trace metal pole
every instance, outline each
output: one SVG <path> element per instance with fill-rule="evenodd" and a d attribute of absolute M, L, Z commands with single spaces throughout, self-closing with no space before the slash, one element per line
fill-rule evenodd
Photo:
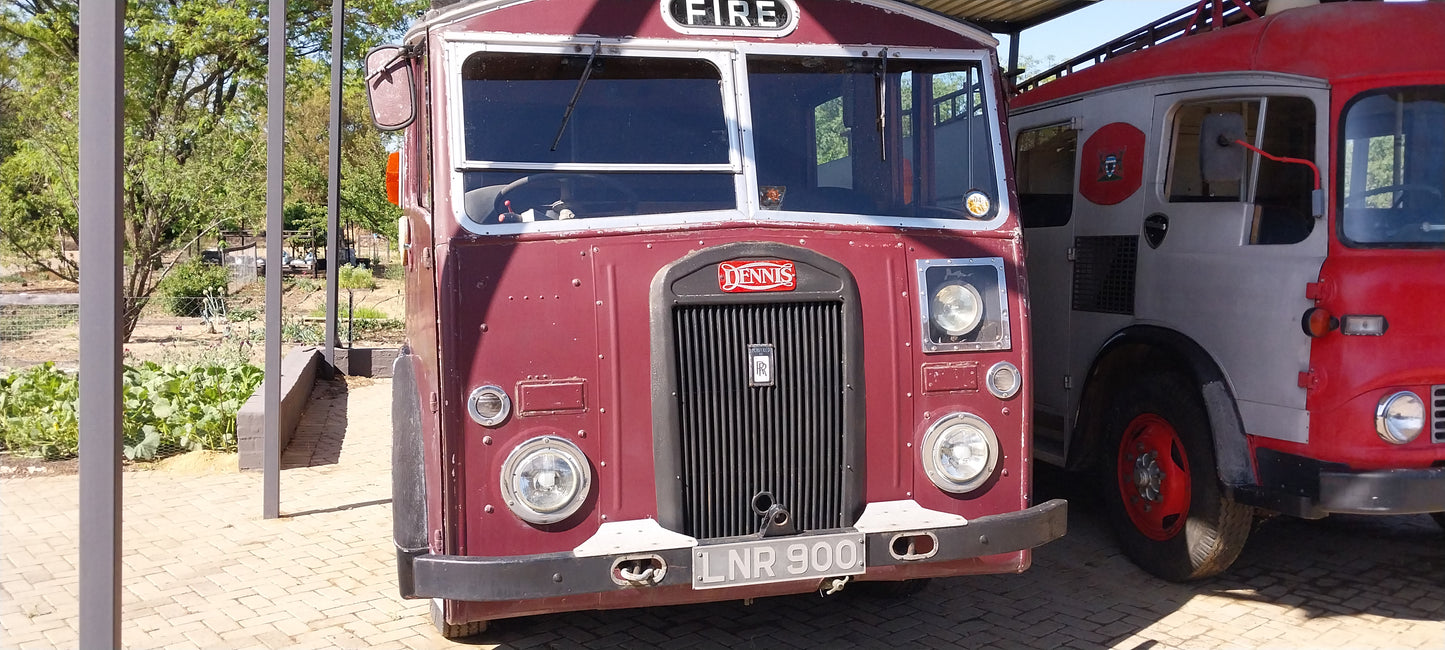
<path fill-rule="evenodd" d="M 268 72 L 267 219 L 266 330 L 264 391 L 265 427 L 263 470 L 263 517 L 269 519 L 279 518 L 280 451 L 279 446 L 281 377 L 281 350 L 283 214 L 284 116 L 285 64 L 286 38 L 285 34 L 286 0 L 269 0 Z"/>
<path fill-rule="evenodd" d="M 121 324 L 123 315 L 122 278 L 122 131 L 124 87 L 123 30 L 126 1 L 87 2 L 80 9 L 80 148 L 79 187 L 80 248 L 84 253 L 84 266 L 80 284 L 79 467 L 79 577 L 80 645 L 84 648 L 117 648 L 121 646 L 121 524 L 122 486 L 120 462 L 122 449 Z"/>
<path fill-rule="evenodd" d="M 326 255 L 328 268 L 326 282 L 327 304 L 325 334 L 325 360 L 330 367 L 335 368 L 335 350 L 337 343 L 337 312 L 339 277 L 339 191 L 341 160 L 342 79 L 342 58 L 344 14 L 344 0 L 332 0 L 331 87 L 328 172 L 328 217 Z"/>
<path fill-rule="evenodd" d="M 1021 80 L 1021 75 L 1018 70 L 1019 61 L 1020 45 L 1019 40 L 1021 35 L 1021 31 L 1010 33 L 1009 62 L 1006 77 L 1012 84 L 1017 85 L 1017 82 Z"/>

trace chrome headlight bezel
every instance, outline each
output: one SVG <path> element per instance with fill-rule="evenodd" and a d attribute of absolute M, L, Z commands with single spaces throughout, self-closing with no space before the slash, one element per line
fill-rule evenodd
<path fill-rule="evenodd" d="M 556 436 L 546 435 L 527 440 L 513 449 L 504 461 L 500 475 L 501 493 L 509 509 L 519 518 L 530 523 L 542 525 L 563 521 L 577 512 L 585 502 L 590 492 L 592 473 L 587 457 L 581 449 L 571 442 Z M 574 490 L 560 506 L 549 508 L 537 508 L 534 501 L 521 493 L 526 487 L 519 487 L 522 472 L 530 461 L 544 454 L 554 454 L 563 460 L 565 466 L 575 473 Z"/>
<path fill-rule="evenodd" d="M 925 353 L 960 351 L 1005 350 L 1012 348 L 1009 318 L 1007 289 L 1003 258 L 956 258 L 923 260 L 916 261 L 921 348 Z M 969 295 L 978 297 L 981 314 L 978 322 L 961 333 L 947 330 L 936 321 L 935 296 L 948 285 L 961 285 Z"/>
<path fill-rule="evenodd" d="M 1000 447 L 996 434 L 990 425 L 980 417 L 966 412 L 955 412 L 941 418 L 930 427 L 923 440 L 920 450 L 924 471 L 934 485 L 945 492 L 960 494 L 971 492 L 988 482 L 996 470 L 1000 459 Z M 955 434 L 967 435 L 971 432 L 977 433 L 977 440 L 984 448 L 985 458 L 982 467 L 972 476 L 960 480 L 950 476 L 938 463 L 942 446 Z"/>
<path fill-rule="evenodd" d="M 467 411 L 471 418 L 478 424 L 488 427 L 496 427 L 502 423 L 508 418 L 511 408 L 511 401 L 505 390 L 495 385 L 488 384 L 476 388 L 469 394 L 467 402 Z M 490 400 L 496 401 L 484 406 Z M 496 413 L 490 413 L 494 408 Z"/>
<path fill-rule="evenodd" d="M 1023 378 L 1017 366 L 1008 361 L 1000 361 L 989 368 L 984 379 L 985 386 L 989 392 L 999 399 L 1010 399 L 1019 393 L 1023 383 Z M 1006 371 L 1012 374 L 1013 380 L 1012 385 L 1006 388 L 999 388 L 996 384 L 995 378 Z"/>
<path fill-rule="evenodd" d="M 1415 440 L 1426 428 L 1428 417 L 1425 401 L 1412 391 L 1404 390 L 1392 393 L 1382 398 L 1377 406 L 1375 420 L 1377 433 L 1381 439 L 1390 444 L 1399 445 L 1407 444 Z M 1415 413 L 1405 412 L 1406 408 L 1417 412 Z"/>

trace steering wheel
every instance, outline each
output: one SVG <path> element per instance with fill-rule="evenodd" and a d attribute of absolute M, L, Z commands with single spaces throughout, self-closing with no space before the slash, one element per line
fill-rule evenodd
<path fill-rule="evenodd" d="M 495 197 L 495 212 L 504 215 L 508 212 L 517 213 L 531 210 L 535 219 L 550 219 L 634 213 L 639 205 L 636 192 L 616 179 L 603 174 L 565 173 L 543 173 L 522 177 L 502 187 Z M 591 186 L 592 191 L 583 191 L 582 188 Z"/>
<path fill-rule="evenodd" d="M 1392 207 L 1397 208 L 1403 207 L 1405 196 L 1412 192 L 1420 192 L 1432 195 L 1436 202 L 1445 201 L 1445 195 L 1440 188 L 1420 183 L 1403 183 L 1384 186 L 1364 191 L 1360 196 L 1356 207 L 1363 203 L 1363 199 L 1380 194 L 1400 192 L 1400 196 L 1393 202 Z"/>

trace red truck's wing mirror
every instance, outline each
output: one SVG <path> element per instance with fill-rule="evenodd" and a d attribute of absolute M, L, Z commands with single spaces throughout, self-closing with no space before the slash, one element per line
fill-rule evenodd
<path fill-rule="evenodd" d="M 406 127 L 414 121 L 416 114 L 416 96 L 412 73 L 410 49 L 406 46 L 384 45 L 372 49 L 366 56 L 366 84 L 374 124 L 380 131 L 395 131 Z"/>

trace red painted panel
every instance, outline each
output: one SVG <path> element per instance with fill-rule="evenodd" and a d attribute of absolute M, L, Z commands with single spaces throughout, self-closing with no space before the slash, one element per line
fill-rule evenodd
<path fill-rule="evenodd" d="M 524 381 L 517 384 L 518 413 L 523 416 L 540 415 L 584 410 L 586 406 L 586 379 L 570 379 L 557 381 Z"/>
<path fill-rule="evenodd" d="M 1012 108 L 1018 109 L 1083 92 L 1146 79 L 1211 72 L 1270 71 L 1334 80 L 1370 75 L 1387 75 L 1438 70 L 1445 54 L 1445 3 L 1325 3 L 1316 7 L 1294 9 L 1213 32 L 1190 35 L 1153 48 L 1123 55 L 1045 84 L 1012 100 Z M 1395 47 L 1399 43 L 1410 43 L 1408 48 Z"/>
<path fill-rule="evenodd" d="M 958 363 L 925 363 L 922 367 L 922 389 L 925 393 L 948 392 L 970 392 L 978 390 L 978 363 L 970 361 Z"/>
<path fill-rule="evenodd" d="M 1337 317 L 1347 314 L 1376 314 L 1385 316 L 1389 327 L 1383 336 L 1346 336 L 1337 331 L 1312 341 L 1310 367 L 1316 378 L 1316 387 L 1308 391 L 1307 406 L 1311 414 L 1309 445 L 1279 445 L 1269 442 L 1261 443 L 1294 453 L 1364 469 L 1429 466 L 1445 459 L 1445 444 L 1431 443 L 1428 429 L 1412 443 L 1398 446 L 1384 442 L 1375 433 L 1374 412 L 1381 397 L 1399 390 L 1412 390 L 1429 404 L 1430 385 L 1445 385 L 1445 259 L 1445 250 L 1359 250 L 1335 244 L 1321 271 L 1320 306 Z"/>
<path fill-rule="evenodd" d="M 663 20 L 659 2 L 652 0 L 532 0 L 466 20 L 458 27 L 447 27 L 446 31 L 490 31 L 566 35 L 585 34 L 611 38 L 648 38 L 717 40 L 715 36 L 682 34 L 669 27 Z M 895 46 L 915 46 L 966 49 L 981 48 L 981 44 L 952 31 L 883 9 L 841 0 L 799 0 L 799 24 L 794 32 L 784 38 L 751 38 L 727 39 L 759 42 L 868 44 L 885 43 Z"/>
<path fill-rule="evenodd" d="M 465 527 L 465 553 L 501 555 L 571 550 L 604 522 L 657 516 L 654 467 L 649 289 L 657 271 L 692 251 L 736 241 L 770 241 L 804 246 L 845 264 L 857 278 L 863 318 L 867 465 L 866 495 L 870 502 L 914 498 L 925 506 L 970 517 L 1017 510 L 1027 505 L 1026 394 L 1005 402 L 983 392 L 923 394 L 917 385 L 922 363 L 993 363 L 1005 359 L 1026 368 L 1027 331 L 1021 270 L 1007 262 L 1013 350 L 920 354 L 915 260 L 939 258 L 1000 257 L 1014 261 L 1020 253 L 1015 230 L 964 237 L 835 226 L 829 232 L 783 227 L 722 225 L 685 232 L 615 235 L 583 242 L 571 240 L 454 239 L 442 282 L 457 289 L 443 292 L 441 320 L 452 362 L 445 367 L 448 405 L 462 405 L 467 390 L 476 385 L 531 386 L 560 377 L 588 383 L 586 410 L 512 418 L 491 430 L 471 422 L 461 406 L 450 406 L 447 423 L 458 431 L 460 497 L 455 509 Z M 528 525 L 512 515 L 498 495 L 500 466 L 514 446 L 536 435 L 557 435 L 576 443 L 593 463 L 594 495 L 573 520 L 546 527 Z M 964 499 L 940 491 L 923 476 L 917 449 L 929 423 L 955 409 L 979 414 L 993 426 L 1007 455 L 994 484 Z"/>
<path fill-rule="evenodd" d="M 1135 126 L 1122 122 L 1114 122 L 1099 129 L 1084 143 L 1080 167 L 1080 194 L 1097 205 L 1115 205 L 1125 200 L 1141 187 L 1145 141 L 1145 134 Z"/>

